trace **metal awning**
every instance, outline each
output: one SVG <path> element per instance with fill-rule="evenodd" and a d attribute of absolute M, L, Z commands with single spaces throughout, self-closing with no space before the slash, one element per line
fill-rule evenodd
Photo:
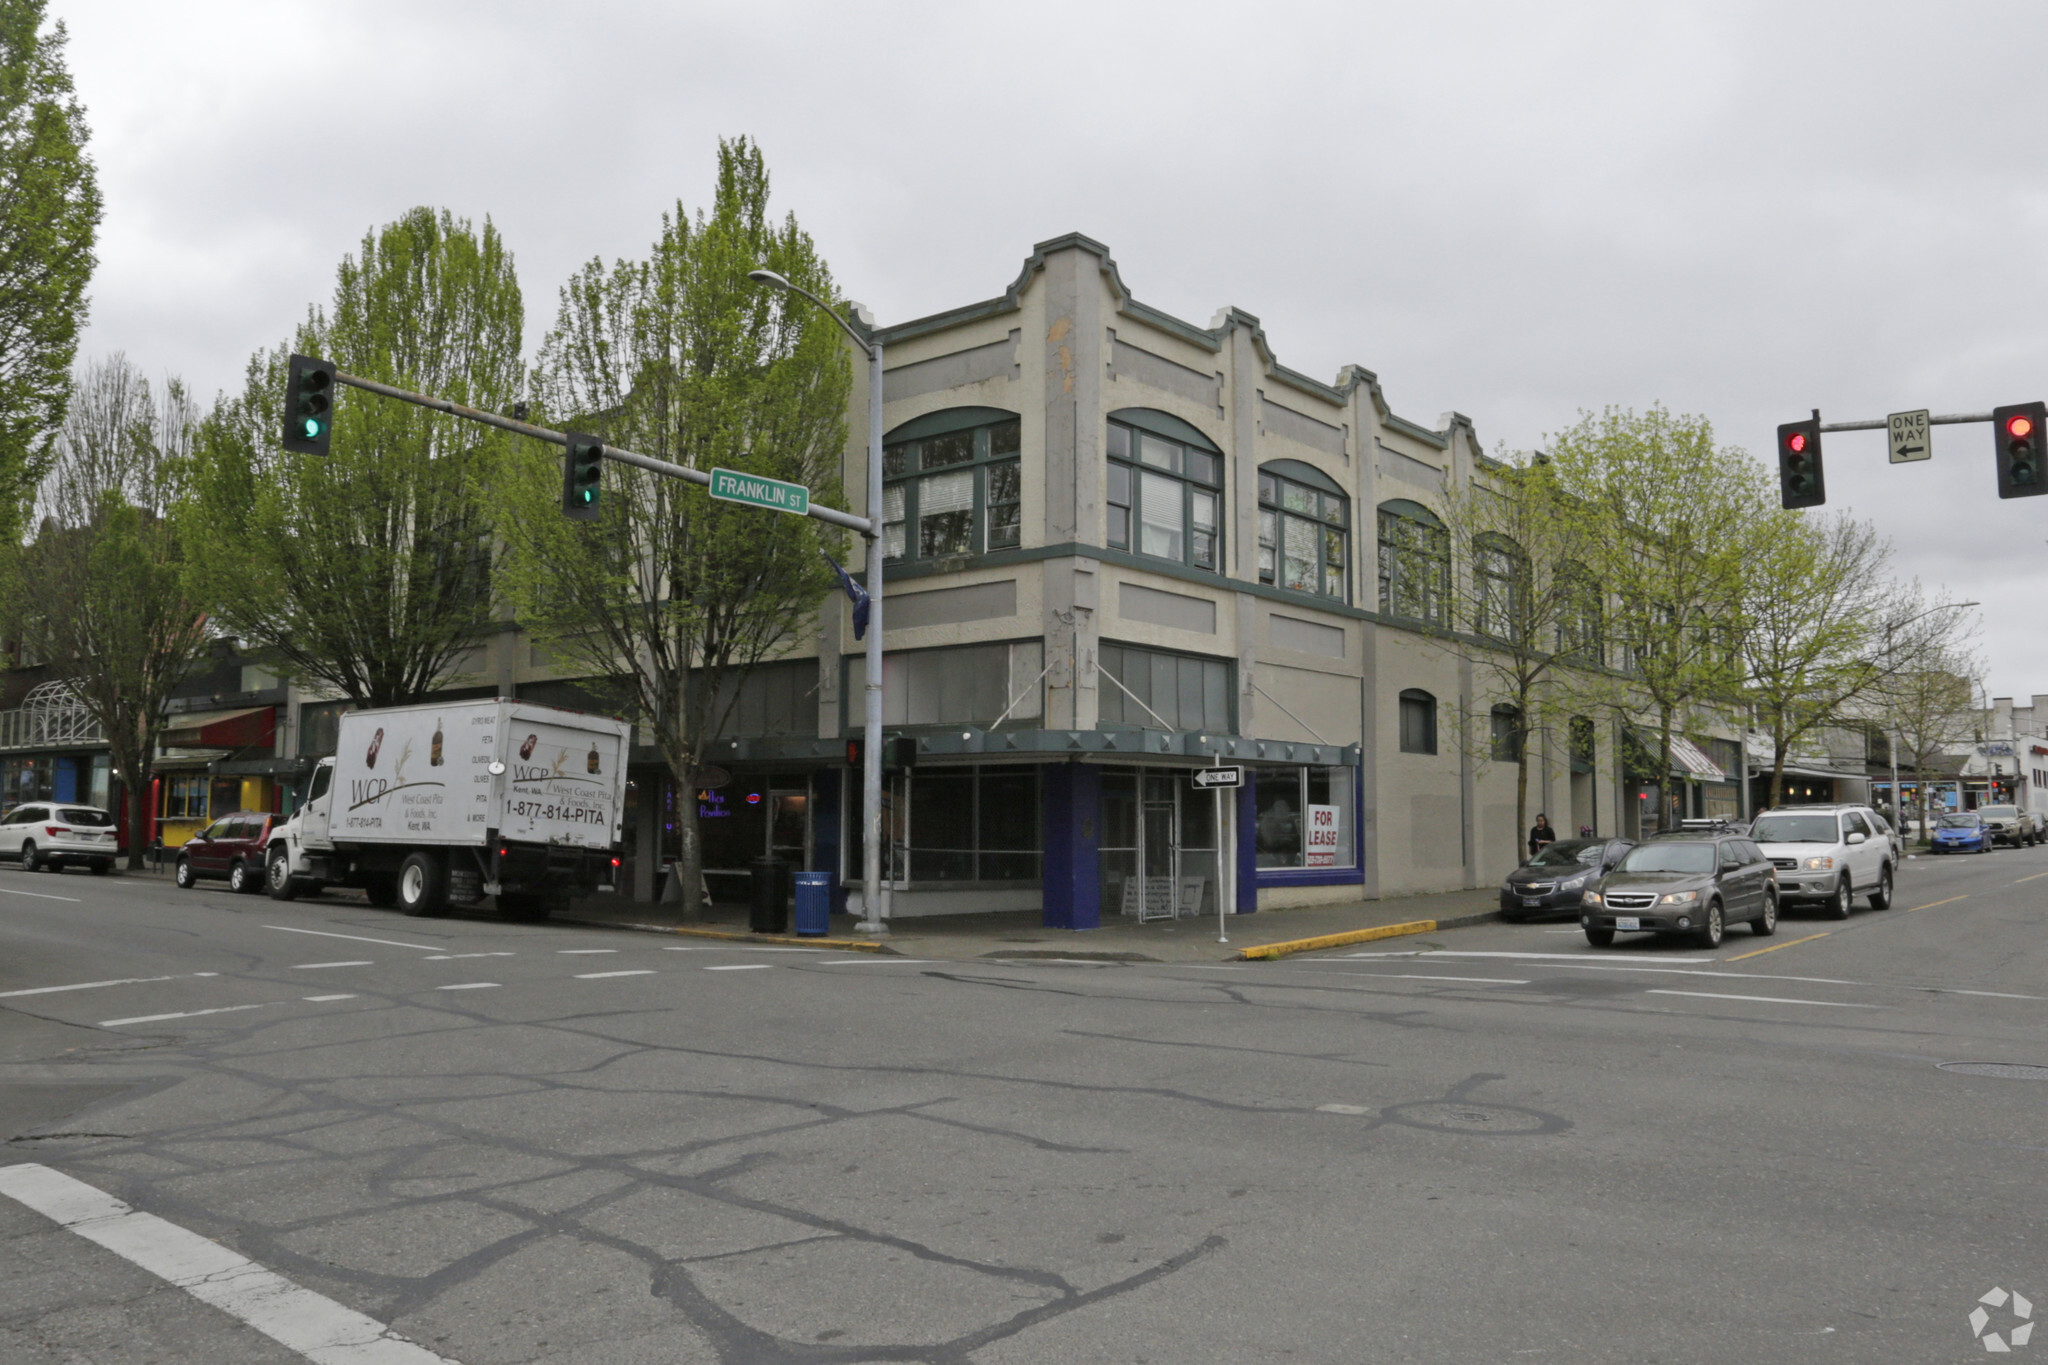
<path fill-rule="evenodd" d="M 1675 734 L 1670 737 L 1670 747 L 1672 758 L 1691 776 L 1705 781 L 1722 782 L 1730 780 L 1725 772 L 1688 739 Z"/>

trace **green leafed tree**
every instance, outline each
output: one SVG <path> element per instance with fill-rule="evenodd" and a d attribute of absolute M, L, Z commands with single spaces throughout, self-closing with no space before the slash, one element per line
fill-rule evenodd
<path fill-rule="evenodd" d="M 725 467 L 805 484 L 819 503 L 837 503 L 851 369 L 844 334 L 811 306 L 749 282 L 746 272 L 762 265 L 829 299 L 833 293 L 828 269 L 794 218 L 770 219 L 768 172 L 758 147 L 741 139 L 721 143 L 714 201 L 692 219 L 679 204 L 644 259 L 589 263 L 562 289 L 558 318 L 536 364 L 535 391 L 551 422 L 692 469 Z M 736 690 L 753 667 L 786 647 L 816 612 L 833 579 L 820 552 L 834 540 L 816 521 L 710 499 L 700 487 L 608 462 L 597 524 L 567 520 L 560 511 L 562 450 L 528 441 L 507 454 L 499 484 L 505 503 L 502 583 L 521 620 L 563 669 L 607 682 L 634 704 L 644 738 L 659 747 L 678 786 L 688 786 L 724 725 Z M 694 819 L 682 820 L 680 897 L 693 908 L 701 895 L 701 847 Z"/>
<path fill-rule="evenodd" d="M 275 659 L 280 670 L 370 707 L 410 703 L 456 678 L 490 612 L 493 496 L 488 483 L 505 437 L 489 428 L 348 388 L 337 390 L 331 456 L 287 454 L 279 446 L 287 359 L 292 351 L 329 358 L 346 372 L 486 410 L 507 411 L 523 389 L 522 304 L 512 258 L 488 219 L 479 232 L 446 211 L 419 208 L 369 235 L 340 266 L 331 312 L 314 308 L 290 345 L 252 356 L 243 393 L 222 400 L 202 430 L 185 517 L 194 560 L 193 592 L 213 606 L 224 628 Z"/>
<path fill-rule="evenodd" d="M 199 414 L 177 380 L 168 381 L 160 400 L 127 360 L 118 354 L 81 370 L 37 501 L 38 531 L 24 552 L 25 572 L 16 608 L 26 648 L 42 658 L 101 726 L 128 798 L 128 866 L 139 869 L 150 828 L 149 778 L 170 692 L 189 671 L 208 637 L 206 617 L 187 595 L 184 547 L 168 511 L 178 499 Z"/>
<path fill-rule="evenodd" d="M 1711 713 L 1730 714 L 1739 708 L 1743 672 L 1742 639 L 1747 561 L 1772 494 L 1761 465 L 1739 448 L 1716 445 L 1709 421 L 1656 406 L 1642 413 L 1612 408 L 1588 415 L 1552 440 L 1550 453 L 1558 480 L 1571 494 L 1572 515 L 1583 520 L 1577 542 L 1586 548 L 1588 568 L 1607 596 L 1606 638 L 1621 674 L 1607 691 L 1607 703 L 1625 722 L 1640 723 L 1657 737 L 1651 757 L 1662 785 L 1672 770 L 1672 738 L 1700 729 Z"/>
<path fill-rule="evenodd" d="M 17 525 L 10 514 L 31 497 L 51 455 L 51 444 L 62 422 L 79 331 L 85 318 L 102 202 L 93 165 L 86 154 L 88 128 L 64 62 L 65 28 L 60 22 L 45 29 L 46 0 L 0 0 L 0 493 L 10 529 Z"/>

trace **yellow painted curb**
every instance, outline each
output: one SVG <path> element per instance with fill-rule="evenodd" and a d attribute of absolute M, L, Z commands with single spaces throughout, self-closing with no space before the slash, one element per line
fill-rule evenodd
<path fill-rule="evenodd" d="M 1274 958 L 1304 952 L 1387 938 L 1433 932 L 1439 925 L 1434 919 L 1387 925 L 1296 940 L 1279 942 L 1245 948 L 1236 955 L 1238 961 Z"/>
<path fill-rule="evenodd" d="M 757 934 L 750 931 L 731 931 L 679 926 L 651 926 L 637 926 L 651 928 L 679 935 L 729 941 L 797 945 L 844 951 L 879 953 L 885 951 L 885 945 L 865 940 L 843 940 L 820 937 Z"/>

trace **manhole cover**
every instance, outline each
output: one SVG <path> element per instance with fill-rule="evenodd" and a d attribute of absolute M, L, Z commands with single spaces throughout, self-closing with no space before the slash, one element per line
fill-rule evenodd
<path fill-rule="evenodd" d="M 1937 1064 L 1940 1069 L 1963 1074 L 2001 1078 L 2048 1081 L 2048 1066 L 2028 1064 L 1993 1062 L 1956 1061 Z"/>
<path fill-rule="evenodd" d="M 1522 1135 L 1555 1132 L 1569 1126 L 1559 1119 L 1525 1108 L 1449 1100 L 1393 1105 L 1382 1112 L 1389 1121 L 1406 1126 L 1435 1132 L 1482 1135 Z"/>

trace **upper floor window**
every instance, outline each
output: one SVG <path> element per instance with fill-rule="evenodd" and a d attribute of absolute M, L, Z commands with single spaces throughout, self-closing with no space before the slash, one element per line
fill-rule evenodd
<path fill-rule="evenodd" d="M 1437 704 L 1434 695 L 1420 689 L 1405 689 L 1399 695 L 1399 747 L 1402 752 L 1434 755 L 1437 751 Z"/>
<path fill-rule="evenodd" d="M 1221 451 L 1191 425 L 1167 414 L 1128 408 L 1111 414 L 1108 426 L 1108 512 L 1106 536 L 1108 546 L 1213 571 L 1221 568 Z"/>
<path fill-rule="evenodd" d="M 1567 561 L 1556 566 L 1555 577 L 1558 652 L 1565 657 L 1597 665 L 1605 662 L 1604 631 L 1604 613 L 1599 586 L 1583 565 Z"/>
<path fill-rule="evenodd" d="M 1262 465 L 1259 475 L 1259 581 L 1342 600 L 1348 600 L 1349 530 L 1349 500 L 1334 481 L 1313 466 L 1287 459 Z"/>
<path fill-rule="evenodd" d="M 1511 541 L 1498 535 L 1482 535 L 1475 540 L 1473 569 L 1476 592 L 1476 626 L 1479 633 L 1501 640 L 1520 642 L 1528 619 L 1530 576 L 1529 558 Z"/>
<path fill-rule="evenodd" d="M 1520 710 L 1512 705 L 1500 704 L 1493 707 L 1490 714 L 1491 728 L 1491 756 L 1494 761 L 1508 763 L 1519 762 L 1522 758 L 1525 740 Z"/>
<path fill-rule="evenodd" d="M 1382 612 L 1441 625 L 1449 624 L 1450 560 L 1448 535 L 1441 521 L 1425 507 L 1407 500 L 1395 500 L 1382 504 L 1378 511 L 1379 561 L 1379 607 Z"/>
<path fill-rule="evenodd" d="M 884 495 L 884 553 L 888 559 L 930 560 L 1019 546 L 1021 521 L 1020 422 L 1016 415 L 991 408 L 956 408 L 930 414 L 901 426 L 886 439 L 883 455 Z"/>

